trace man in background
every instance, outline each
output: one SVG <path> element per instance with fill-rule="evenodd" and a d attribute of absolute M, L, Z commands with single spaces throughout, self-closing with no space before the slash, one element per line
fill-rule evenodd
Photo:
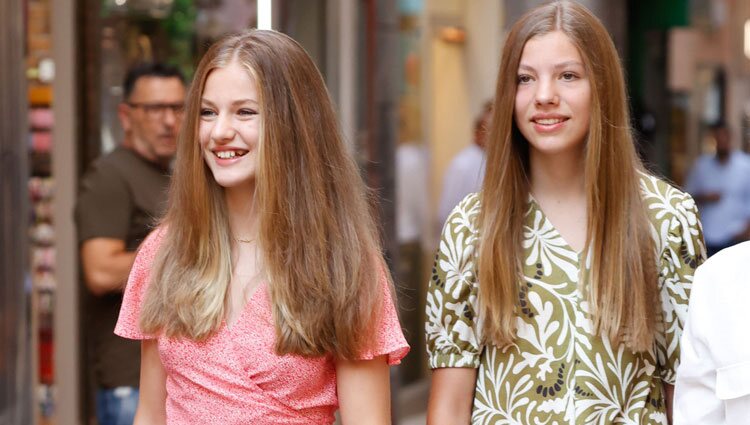
<path fill-rule="evenodd" d="M 123 101 L 118 107 L 118 116 L 125 134 L 121 145 L 93 163 L 81 181 L 75 212 L 83 282 L 92 295 L 86 319 L 89 346 L 87 351 L 96 389 L 96 415 L 100 425 L 132 425 L 137 405 L 140 362 L 140 343 L 117 337 L 113 333 L 122 300 L 122 292 L 135 257 L 135 251 L 161 215 L 166 203 L 170 163 L 176 151 L 176 141 L 185 99 L 185 79 L 177 68 L 157 63 L 145 63 L 128 70 L 123 87 Z"/>
<path fill-rule="evenodd" d="M 750 158 L 747 154 L 732 148 L 729 128 L 725 124 L 721 123 L 711 127 L 711 134 L 716 144 L 715 154 L 707 154 L 699 157 L 687 180 L 685 190 L 692 195 L 698 205 L 702 221 L 708 257 L 722 249 L 750 238 Z"/>
<path fill-rule="evenodd" d="M 438 223 L 441 229 L 454 207 L 467 195 L 481 190 L 485 172 L 485 143 L 493 104 L 489 101 L 483 105 L 482 110 L 474 123 L 474 134 L 473 143 L 459 152 L 450 163 L 444 175 L 442 192 L 438 209 Z"/>

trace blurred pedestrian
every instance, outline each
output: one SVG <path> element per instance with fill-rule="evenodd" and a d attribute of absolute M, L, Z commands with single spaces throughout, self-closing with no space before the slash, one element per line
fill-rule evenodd
<path fill-rule="evenodd" d="M 715 142 L 715 154 L 705 154 L 698 158 L 688 177 L 685 188 L 694 198 L 698 205 L 704 227 L 707 250 L 709 257 L 722 249 L 742 241 L 750 239 L 750 156 L 732 147 L 730 130 L 725 124 L 720 123 L 711 127 L 710 132 Z"/>
<path fill-rule="evenodd" d="M 424 276 L 423 242 L 429 225 L 428 178 L 428 160 L 424 147 L 412 139 L 404 137 L 407 132 L 402 129 L 402 136 L 396 150 L 396 235 L 398 243 L 397 284 L 400 316 L 408 344 L 413 347 L 424 347 L 423 316 L 423 304 L 426 288 Z M 404 359 L 399 375 L 402 384 L 407 385 L 414 382 L 424 375 L 424 352 L 413 354 Z"/>
<path fill-rule="evenodd" d="M 166 204 L 170 162 L 174 156 L 185 96 L 184 78 L 178 69 L 161 63 L 142 63 L 130 69 L 125 76 L 123 102 L 119 105 L 118 116 L 124 131 L 124 138 L 120 146 L 110 153 L 96 160 L 82 179 L 75 211 L 75 217 L 84 283 L 92 295 L 86 314 L 87 334 L 90 344 L 88 364 L 91 365 L 96 392 L 96 413 L 99 425 L 132 425 L 138 398 L 140 345 L 119 337 L 113 334 L 122 300 L 122 292 L 139 246 L 152 229 Z"/>
<path fill-rule="evenodd" d="M 750 286 L 748 282 L 746 265 L 750 262 L 750 241 L 725 250 L 706 261 L 696 272 L 689 304 L 689 312 L 681 342 L 682 347 L 675 391 L 675 425 L 747 425 L 750 421 L 750 341 L 746 326 L 746 309 L 750 301 Z"/>
<path fill-rule="evenodd" d="M 179 140 L 169 204 L 163 224 L 144 242 L 131 273 L 116 332 L 123 337 L 142 340 L 141 398 L 135 423 L 268 424 L 331 424 L 339 406 L 343 423 L 386 423 L 390 418 L 389 365 L 397 364 L 408 351 L 394 307 L 391 280 L 382 257 L 376 227 L 369 212 L 363 181 L 341 138 L 332 104 L 319 71 L 302 47 L 286 35 L 274 31 L 252 30 L 223 38 L 212 46 L 200 61 L 187 99 L 186 120 Z"/>
<path fill-rule="evenodd" d="M 478 192 L 481 188 L 485 173 L 485 157 L 487 130 L 491 114 L 492 102 L 488 101 L 484 104 L 480 113 L 474 123 L 473 143 L 459 152 L 450 163 L 443 177 L 443 184 L 438 211 L 438 223 L 442 227 L 455 206 L 468 194 Z"/>
<path fill-rule="evenodd" d="M 428 293 L 426 333 L 433 376 L 428 411 L 428 424 L 509 423 L 667 423 L 688 293 L 694 270 L 705 255 L 694 200 L 644 170 L 637 157 L 630 128 L 624 79 L 616 49 L 604 26 L 591 12 L 576 2 L 558 1 L 532 9 L 512 26 L 503 50 L 488 141 L 488 167 L 481 193 L 467 196 L 451 213 L 443 232 Z"/>

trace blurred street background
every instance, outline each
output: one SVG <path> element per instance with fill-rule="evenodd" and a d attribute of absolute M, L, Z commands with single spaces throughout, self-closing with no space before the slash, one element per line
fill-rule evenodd
<path fill-rule="evenodd" d="M 299 41 L 316 61 L 336 105 L 342 131 L 369 184 L 381 200 L 377 211 L 398 291 L 402 325 L 413 350 L 401 365 L 393 370 L 394 424 L 423 424 L 430 376 L 424 348 L 423 316 L 425 292 L 442 223 L 438 211 L 454 157 L 475 143 L 475 124 L 493 95 L 501 48 L 508 27 L 526 10 L 543 2 L 534 0 L 1 0 L 0 9 L 0 181 L 2 185 L 0 235 L 0 424 L 95 425 L 85 318 L 90 296 L 79 282 L 79 258 L 72 213 L 80 177 L 93 160 L 115 148 L 123 136 L 116 110 L 122 99 L 122 80 L 127 67 L 139 61 L 156 60 L 176 65 L 190 78 L 200 57 L 211 43 L 226 33 L 257 26 L 283 31 Z M 743 0 L 581 0 L 606 24 L 620 53 L 627 80 L 639 152 L 650 170 L 682 187 L 697 157 L 714 153 L 717 144 L 708 129 L 718 123 L 727 124 L 733 149 L 750 151 L 750 2 Z"/>

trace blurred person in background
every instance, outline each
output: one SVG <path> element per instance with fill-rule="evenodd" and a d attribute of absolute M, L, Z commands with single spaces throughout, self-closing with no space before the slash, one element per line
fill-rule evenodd
<path fill-rule="evenodd" d="M 485 155 L 487 130 L 491 116 L 492 101 L 487 101 L 483 106 L 481 111 L 474 123 L 473 143 L 459 152 L 450 163 L 443 177 L 443 184 L 438 211 L 438 224 L 442 227 L 454 207 L 468 194 L 478 192 L 481 188 L 485 173 Z"/>
<path fill-rule="evenodd" d="M 631 131 L 625 84 L 618 53 L 605 27 L 588 9 L 574 1 L 557 1 L 532 9 L 512 26 L 502 53 L 488 141 L 487 173 L 480 193 L 467 196 L 453 211 L 444 228 L 428 292 L 426 334 L 432 377 L 428 409 L 428 424 L 552 423 L 581 424 L 637 423 L 644 425 L 668 424 L 681 334 L 693 272 L 705 256 L 696 207 L 691 197 L 645 171 L 637 155 Z"/>
<path fill-rule="evenodd" d="M 332 424 L 338 408 L 344 424 L 384 424 L 390 422 L 390 365 L 398 364 L 408 351 L 395 309 L 391 281 L 360 173 L 340 134 L 334 108 L 322 78 L 311 58 L 295 40 L 276 31 L 250 30 L 225 37 L 211 46 L 198 65 L 187 101 L 184 130 L 180 136 L 166 216 L 159 227 L 143 242 L 130 275 L 115 333 L 142 342 L 140 399 L 135 424 Z"/>
<path fill-rule="evenodd" d="M 750 156 L 739 150 L 732 147 L 730 129 L 722 122 L 711 127 L 710 133 L 715 142 L 715 154 L 705 154 L 698 158 L 687 179 L 685 190 L 691 194 L 697 202 L 704 228 L 707 252 L 709 257 L 722 249 L 742 241 L 750 239 Z"/>
<path fill-rule="evenodd" d="M 411 347 L 424 347 L 423 316 L 423 304 L 425 288 L 423 250 L 424 237 L 429 227 L 428 174 L 428 158 L 424 146 L 417 142 L 413 136 L 416 132 L 404 117 L 405 113 L 402 108 L 401 114 L 399 143 L 396 150 L 396 188 L 396 231 L 399 248 L 399 255 L 397 263 L 397 287 L 400 315 L 404 328 L 407 341 Z M 423 353 L 414 353 L 405 358 L 399 374 L 403 384 L 410 384 L 423 375 Z"/>
<path fill-rule="evenodd" d="M 175 153 L 178 130 L 180 125 L 186 91 L 182 74 L 175 68 L 161 63 L 142 63 L 130 69 L 126 75 L 123 88 L 124 101 L 119 105 L 118 114 L 124 133 L 122 143 L 112 152 L 94 161 L 82 180 L 75 209 L 75 216 L 84 284 L 92 295 L 86 318 L 90 360 L 96 392 L 96 415 L 100 425 L 132 425 L 138 398 L 140 347 L 138 343 L 113 335 L 122 300 L 122 293 L 139 246 L 152 229 L 166 205 L 170 163 Z"/>

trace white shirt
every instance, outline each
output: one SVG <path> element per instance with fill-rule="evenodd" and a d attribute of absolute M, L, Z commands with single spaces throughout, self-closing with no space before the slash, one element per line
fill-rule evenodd
<path fill-rule="evenodd" d="M 454 207 L 469 193 L 480 192 L 485 173 L 485 153 L 483 149 L 473 143 L 470 146 L 460 151 L 449 165 L 444 176 L 442 193 L 438 210 L 438 218 L 440 226 L 444 224 Z"/>
<path fill-rule="evenodd" d="M 399 243 L 405 243 L 419 241 L 429 221 L 427 215 L 428 208 L 427 163 L 425 151 L 420 146 L 413 143 L 406 143 L 398 146 L 396 153 L 396 224 L 397 239 Z"/>
<path fill-rule="evenodd" d="M 723 245 L 731 243 L 733 239 L 745 229 L 750 219 L 750 157 L 745 153 L 738 151 L 733 151 L 725 164 L 721 164 L 714 155 L 704 155 L 699 158 L 689 176 L 685 186 L 686 191 L 695 197 L 712 192 L 721 192 L 721 198 L 718 202 L 698 205 L 705 236 L 706 243 L 710 245 Z"/>
<path fill-rule="evenodd" d="M 681 340 L 681 363 L 677 372 L 674 411 L 674 425 L 750 425 L 750 329 L 749 323 L 750 300 L 750 242 L 746 242 L 721 251 L 696 270 L 688 311 L 688 317 Z"/>

